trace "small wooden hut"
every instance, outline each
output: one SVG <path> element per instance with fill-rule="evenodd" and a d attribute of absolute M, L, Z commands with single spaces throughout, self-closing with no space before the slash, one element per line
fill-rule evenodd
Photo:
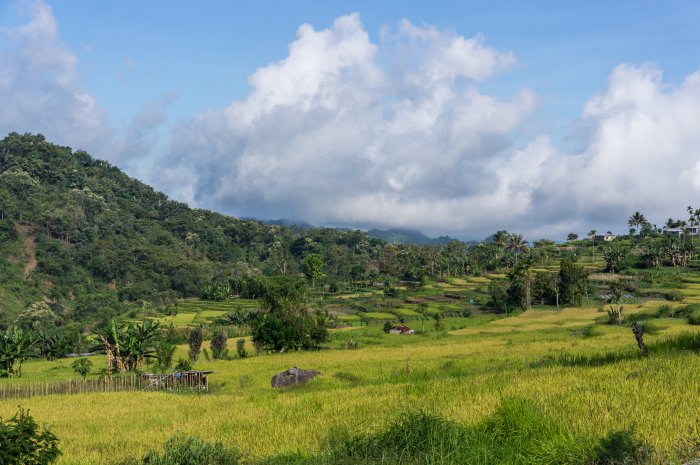
<path fill-rule="evenodd" d="M 215 371 L 197 370 L 190 370 L 188 371 L 180 371 L 164 374 L 142 374 L 141 378 L 143 389 L 148 390 L 160 389 L 169 390 L 200 390 L 205 391 L 209 389 L 208 376 Z"/>

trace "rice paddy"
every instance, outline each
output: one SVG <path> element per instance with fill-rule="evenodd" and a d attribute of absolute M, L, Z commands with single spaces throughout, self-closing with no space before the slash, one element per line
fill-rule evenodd
<path fill-rule="evenodd" d="M 367 300 L 366 293 L 338 297 L 324 304 L 324 308 L 336 311 L 338 321 L 364 322 L 364 326 L 334 330 L 327 350 L 316 352 L 293 352 L 221 361 L 198 360 L 194 368 L 213 370 L 210 394 L 179 394 L 160 392 L 126 392 L 53 395 L 0 401 L 0 417 L 12 416 L 18 405 L 30 409 L 33 416 L 60 437 L 63 454 L 58 464 L 103 464 L 140 456 L 152 447 L 159 447 L 176 431 L 238 447 L 251 459 L 290 453 L 313 454 L 322 448 L 330 431 L 374 432 L 406 412 L 426 412 L 470 428 L 493 415 L 505 398 L 516 397 L 539 407 L 546 415 L 566 426 L 571 435 L 594 442 L 614 430 L 633 428 L 650 448 L 649 464 L 681 463 L 700 454 L 700 450 L 689 450 L 700 413 L 700 357 L 697 351 L 673 342 L 700 333 L 700 327 L 689 325 L 684 318 L 656 318 L 644 340 L 652 351 L 645 359 L 637 355 L 637 347 L 630 327 L 599 324 L 606 315 L 599 302 L 560 311 L 536 308 L 516 315 L 458 314 L 469 307 L 467 299 L 446 299 L 426 291 L 426 296 L 400 300 Z M 71 379 L 70 360 L 26 362 L 21 380 L 0 380 L 2 384 Z M 163 319 L 185 326 L 217 318 L 237 303 L 226 302 L 227 306 L 192 301 L 180 303 L 177 314 Z M 270 388 L 271 376 L 292 366 L 319 370 L 323 375 L 303 387 L 281 391 Z M 624 305 L 624 315 L 652 315 L 669 301 L 652 299 Z M 488 277 L 471 277 L 449 283 L 449 292 L 467 293 L 488 285 Z M 391 335 L 382 333 L 382 321 L 394 321 L 403 316 L 417 335 Z M 422 302 L 432 313 L 444 313 L 444 330 L 435 330 L 432 320 L 419 322 L 416 309 Z M 700 279 L 684 279 L 682 293 L 690 298 L 700 294 Z M 179 346 L 174 358 L 186 357 L 187 346 Z M 358 349 L 348 350 L 346 342 L 350 337 L 358 343 Z M 105 359 L 93 356 L 96 373 Z M 254 353 L 253 345 L 246 339 L 247 352 Z M 229 346 L 235 354 L 235 340 L 229 338 Z M 253 301 L 239 304 L 255 307 Z M 688 301 L 670 304 L 679 307 Z"/>

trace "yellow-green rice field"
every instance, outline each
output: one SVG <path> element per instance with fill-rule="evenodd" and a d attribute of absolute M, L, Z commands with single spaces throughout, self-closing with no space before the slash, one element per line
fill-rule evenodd
<path fill-rule="evenodd" d="M 684 351 L 656 353 L 642 359 L 635 355 L 636 345 L 629 327 L 598 325 L 593 337 L 583 337 L 580 330 L 602 315 L 593 306 L 555 311 L 533 310 L 508 318 L 479 317 L 446 319 L 447 332 L 437 332 L 427 323 L 425 335 L 383 335 L 380 324 L 337 333 L 330 350 L 254 356 L 244 359 L 196 363 L 196 368 L 217 370 L 211 379 L 211 394 L 179 394 L 156 392 L 98 393 L 48 396 L 0 401 L 0 417 L 12 416 L 19 405 L 29 409 L 36 420 L 48 426 L 60 438 L 61 464 L 103 464 L 141 455 L 150 448 L 159 447 L 173 432 L 180 431 L 205 439 L 239 447 L 252 458 L 287 452 L 318 450 L 329 431 L 340 426 L 355 431 L 371 431 L 405 411 L 418 409 L 436 413 L 463 424 L 472 424 L 492 413 L 504 396 L 517 396 L 536 403 L 551 417 L 566 424 L 573 432 L 584 437 L 599 437 L 611 430 L 635 425 L 640 436 L 653 447 L 652 463 L 669 463 L 683 459 L 679 447 L 700 415 L 700 355 Z M 71 378 L 70 360 L 26 362 L 22 381 L 0 380 L 4 383 Z M 270 376 L 293 366 L 316 369 L 324 374 L 304 387 L 283 391 L 270 388 Z M 679 319 L 662 319 L 656 332 L 645 337 L 648 345 L 684 332 L 700 330 Z M 586 357 L 617 353 L 621 361 L 586 363 Z M 628 314 L 657 307 L 663 302 L 655 301 L 625 307 Z M 360 349 L 347 351 L 341 341 L 356 334 Z M 571 363 L 556 363 L 561 354 L 571 355 Z M 186 346 L 180 346 L 174 359 L 186 356 Z M 95 356 L 95 372 L 104 360 Z M 236 341 L 228 340 L 234 354 Z M 412 325 L 420 334 L 420 322 Z"/>

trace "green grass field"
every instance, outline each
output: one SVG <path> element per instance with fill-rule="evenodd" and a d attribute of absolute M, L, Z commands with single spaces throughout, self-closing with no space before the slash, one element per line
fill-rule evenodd
<path fill-rule="evenodd" d="M 158 392 L 93 393 L 0 400 L 0 416 L 7 419 L 20 406 L 30 409 L 33 416 L 59 436 L 64 454 L 58 464 L 108 464 L 143 455 L 148 449 L 160 447 L 176 431 L 238 447 L 251 461 L 286 454 L 313 455 L 327 446 L 329 434 L 342 430 L 354 434 L 375 434 L 406 412 L 423 412 L 471 429 L 492 421 L 501 406 L 515 398 L 535 407 L 557 424 L 566 425 L 565 436 L 577 444 L 593 444 L 612 432 L 633 428 L 651 453 L 645 464 L 678 464 L 700 455 L 700 342 L 690 351 L 676 344 L 682 334 L 700 334 L 700 326 L 690 326 L 684 318 L 656 318 L 643 323 L 648 330 L 645 340 L 652 354 L 641 359 L 630 327 L 601 324 L 608 316 L 600 302 L 555 312 L 551 307 L 540 307 L 512 316 L 483 313 L 470 300 L 487 301 L 486 289 L 492 279 L 503 279 L 506 275 L 493 274 L 429 284 L 419 292 L 391 299 L 374 289 L 332 296 L 312 303 L 350 326 L 333 330 L 326 350 L 254 356 L 226 361 L 197 361 L 195 368 L 216 370 L 211 379 L 211 393 L 181 394 Z M 644 290 L 660 294 L 678 289 L 684 301 L 642 300 L 624 304 L 624 316 L 635 318 L 654 315 L 662 304 L 677 308 L 700 301 L 700 274 L 691 271 L 651 270 Z M 219 303 L 192 299 L 178 302 L 176 315 L 163 315 L 158 321 L 180 327 L 211 323 L 237 308 L 258 309 L 258 301 L 238 299 Z M 69 360 L 26 362 L 22 379 L 0 379 L 0 383 L 50 382 L 74 378 Z M 320 370 L 322 375 L 304 387 L 280 391 L 270 388 L 271 376 L 292 366 Z M 382 333 L 383 322 L 405 318 L 406 324 L 417 331 L 415 335 L 390 335 Z M 443 314 L 444 331 L 435 331 L 433 319 L 419 320 L 419 304 L 427 304 L 426 315 Z M 603 293 L 613 275 L 598 273 L 592 282 Z M 93 378 L 105 362 L 103 356 L 94 356 Z M 175 359 L 187 357 L 187 346 L 178 346 Z M 601 272 L 601 261 L 590 261 L 592 271 Z M 250 340 L 246 338 L 247 353 L 255 353 Z M 350 339 L 359 345 L 355 351 L 347 348 Z M 236 354 L 234 338 L 229 339 L 230 352 Z M 556 271 L 549 263 L 542 270 Z M 515 460 L 506 463 L 534 463 Z"/>
<path fill-rule="evenodd" d="M 264 457 L 284 453 L 318 451 L 330 431 L 341 427 L 353 432 L 378 430 L 402 412 L 419 410 L 434 413 L 463 425 L 473 425 L 492 414 L 504 397 L 515 396 L 537 405 L 552 418 L 563 423 L 578 437 L 598 439 L 611 430 L 635 426 L 639 435 L 653 448 L 652 463 L 669 463 L 683 459 L 683 445 L 700 412 L 700 359 L 697 353 L 684 351 L 656 353 L 642 360 L 635 355 L 635 341 L 628 327 L 596 326 L 595 337 L 583 337 L 578 333 L 601 315 L 593 306 L 556 311 L 532 310 L 515 317 L 497 318 L 491 315 L 444 319 L 446 332 L 436 332 L 430 322 L 425 323 L 426 334 L 420 334 L 420 322 L 411 322 L 419 334 L 408 336 L 384 335 L 379 324 L 334 332 L 329 350 L 256 356 L 240 360 L 208 362 L 200 359 L 196 368 L 213 369 L 211 394 L 179 394 L 152 392 L 58 395 L 0 401 L 0 416 L 6 418 L 14 413 L 18 405 L 30 409 L 35 418 L 52 429 L 61 438 L 62 464 L 101 464 L 139 455 L 162 444 L 171 433 L 178 431 L 240 447 L 250 457 Z M 277 392 L 269 386 L 271 376 L 292 366 L 317 369 L 324 374 L 303 388 Z M 23 382 L 71 378 L 70 359 L 52 362 L 34 361 L 25 364 Z M 648 345 L 686 331 L 699 331 L 682 320 L 665 319 L 656 334 L 647 336 Z M 663 302 L 653 301 L 629 308 L 629 313 L 652 310 Z M 346 350 L 344 342 L 350 336 L 359 342 L 359 350 Z M 175 358 L 186 356 L 186 346 L 180 346 Z M 104 358 L 95 356 L 96 372 Z M 384 319 L 395 315 L 372 312 Z M 228 340 L 234 353 L 235 340 Z"/>

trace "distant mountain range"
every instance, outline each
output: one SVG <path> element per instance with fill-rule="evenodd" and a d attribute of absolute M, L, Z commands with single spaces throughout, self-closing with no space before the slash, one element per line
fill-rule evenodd
<path fill-rule="evenodd" d="M 431 238 L 419 231 L 408 229 L 393 229 L 386 229 L 388 230 L 372 229 L 366 232 L 371 237 L 383 240 L 388 243 L 423 245 L 444 245 L 454 240 L 448 236 L 442 236 L 435 238 Z"/>
<path fill-rule="evenodd" d="M 444 245 L 455 239 L 445 236 L 441 236 L 436 238 L 432 238 L 417 230 L 397 228 L 383 229 L 371 229 L 367 231 L 368 236 L 379 239 L 391 244 L 433 245 Z M 296 227 L 304 230 L 317 227 L 303 221 L 298 221 L 286 218 L 272 220 L 263 220 L 264 224 L 288 227 Z M 334 228 L 344 231 L 351 230 L 348 228 Z"/>
<path fill-rule="evenodd" d="M 375 228 L 367 231 L 368 236 L 379 239 L 391 244 L 433 245 L 444 245 L 455 239 L 448 236 L 441 236 L 436 238 L 432 238 L 417 230 L 398 228 L 392 228 L 384 230 Z M 286 218 L 271 220 L 263 220 L 264 224 L 288 227 L 296 227 L 304 230 L 316 228 L 315 226 L 303 221 L 299 221 Z M 344 231 L 352 230 L 349 228 L 334 228 Z M 474 241 L 469 241 L 466 245 L 473 245 Z"/>
<path fill-rule="evenodd" d="M 270 220 L 264 220 L 263 223 L 269 225 L 281 226 L 286 227 L 295 227 L 299 228 L 303 230 L 313 229 L 316 227 L 304 221 L 297 221 L 286 218 L 280 218 L 282 219 Z"/>
<path fill-rule="evenodd" d="M 432 238 L 417 230 L 392 228 L 387 230 L 373 229 L 367 231 L 368 236 L 383 240 L 388 243 L 422 245 L 434 245 L 438 246 L 447 244 L 451 241 L 458 240 L 449 236 L 440 236 L 436 238 Z M 479 243 L 479 241 L 470 240 L 466 241 L 461 240 L 467 247 L 471 247 Z"/>

